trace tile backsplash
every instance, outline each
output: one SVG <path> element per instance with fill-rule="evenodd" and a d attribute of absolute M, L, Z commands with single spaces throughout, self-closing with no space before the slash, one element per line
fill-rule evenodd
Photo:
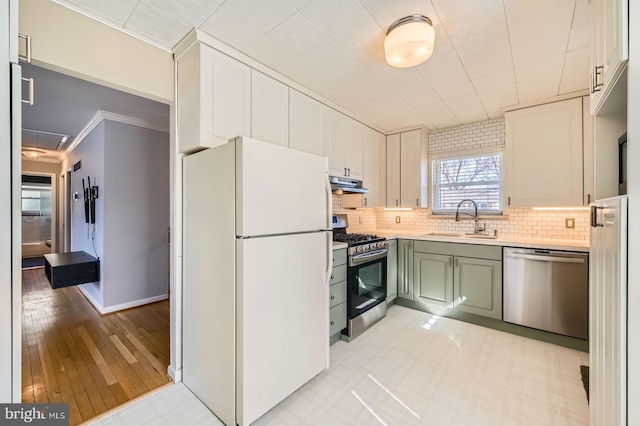
<path fill-rule="evenodd" d="M 523 238 L 545 238 L 552 239 L 589 240 L 589 211 L 585 209 L 565 210 L 533 210 L 529 208 L 505 208 L 504 216 L 479 220 L 481 225 L 485 224 L 489 232 L 496 230 L 500 236 Z M 386 210 L 381 208 L 361 209 L 342 209 L 339 195 L 333 195 L 333 213 L 343 213 L 349 215 L 349 232 L 384 231 L 397 231 L 424 234 L 430 232 L 472 232 L 474 225 L 470 217 L 456 223 L 452 216 L 442 216 L 432 215 L 430 209 L 416 209 L 408 211 Z M 434 131 L 429 134 L 429 155 L 491 147 L 505 147 L 505 119 L 496 119 Z M 574 218 L 575 228 L 566 230 L 564 221 L 568 218 Z M 401 223 L 395 222 L 398 216 Z"/>
<path fill-rule="evenodd" d="M 539 211 L 528 208 L 507 208 L 503 216 L 494 218 L 482 217 L 479 222 L 486 227 L 491 234 L 496 229 L 499 236 L 523 238 L 533 238 L 579 240 L 589 240 L 589 211 L 584 209 L 566 210 L 547 210 Z M 334 195 L 333 213 L 347 214 L 349 219 L 349 232 L 386 231 L 412 232 L 418 234 L 423 234 L 431 232 L 454 232 L 458 233 L 473 232 L 474 225 L 472 219 L 463 217 L 460 222 L 456 222 L 453 217 L 432 215 L 430 209 L 416 209 L 408 211 L 392 210 L 385 210 L 381 208 L 361 209 L 344 209 L 340 208 L 339 195 Z M 565 229 L 565 221 L 568 217 L 575 220 L 575 229 Z M 400 217 L 400 223 L 396 223 L 396 217 Z"/>

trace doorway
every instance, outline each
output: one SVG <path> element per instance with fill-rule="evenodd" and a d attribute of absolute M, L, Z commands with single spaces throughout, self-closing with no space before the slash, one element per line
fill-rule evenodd
<path fill-rule="evenodd" d="M 44 266 L 44 255 L 52 252 L 55 243 L 51 225 L 55 223 L 55 211 L 54 207 L 56 200 L 52 183 L 56 176 L 50 175 L 22 174 L 21 196 L 22 250 L 22 268 L 26 269 Z"/>
<path fill-rule="evenodd" d="M 23 174 L 31 176 L 46 176 L 49 180 L 24 187 L 23 203 L 34 218 L 36 206 L 44 224 L 36 238 L 23 236 L 23 242 L 45 241 L 38 257 L 50 252 L 84 251 L 101 260 L 101 282 L 54 289 L 45 276 L 43 264 L 22 271 L 22 401 L 26 403 L 69 403 L 70 424 L 79 424 L 170 382 L 167 372 L 170 359 L 170 310 L 168 298 L 169 281 L 167 277 L 169 246 L 166 234 L 169 223 L 169 106 L 38 67 L 24 65 L 25 70 L 39 81 L 35 94 L 39 101 L 33 106 L 23 106 Z M 149 222 L 166 217 L 157 227 L 162 229 L 162 238 L 145 228 L 145 235 L 135 234 L 142 226 L 132 226 L 123 231 L 117 224 L 127 223 L 126 216 L 117 216 L 133 207 L 147 213 L 134 215 L 135 220 Z M 96 223 L 85 223 L 84 204 L 86 197 L 80 182 L 90 177 L 93 186 L 97 186 L 95 205 Z M 130 255 L 116 264 L 114 258 L 147 237 L 153 250 Z M 161 279 L 143 272 L 162 267 L 157 257 L 167 263 Z M 117 284 L 131 277 L 116 277 L 120 271 L 128 271 L 134 279 L 119 289 Z M 163 288 L 167 289 L 148 295 L 139 289 Z M 150 199 L 162 203 L 141 206 L 142 201 Z M 157 178 L 159 164 L 164 166 L 163 177 Z M 35 233 L 36 227 L 24 227 L 22 231 Z M 149 265 L 141 274 L 137 265 Z M 52 140 L 46 147 L 43 134 Z M 111 220 L 109 231 L 105 229 L 107 220 Z M 139 173 L 122 182 L 130 173 Z"/>

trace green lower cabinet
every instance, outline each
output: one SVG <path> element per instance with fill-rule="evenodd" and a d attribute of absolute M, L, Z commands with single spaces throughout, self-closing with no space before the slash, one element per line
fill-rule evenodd
<path fill-rule="evenodd" d="M 454 261 L 455 265 L 453 283 L 454 304 L 456 309 L 470 313 L 498 319 L 502 319 L 502 262 L 494 260 L 480 259 L 461 257 L 455 257 Z"/>
<path fill-rule="evenodd" d="M 414 300 L 413 270 L 413 240 L 398 240 L 397 255 L 397 270 L 398 274 L 397 283 L 397 297 L 410 300 Z"/>
<path fill-rule="evenodd" d="M 347 327 L 347 303 L 343 302 L 331 308 L 330 309 L 330 336 L 340 333 L 343 329 Z"/>
<path fill-rule="evenodd" d="M 333 264 L 332 273 L 330 279 L 329 293 L 330 321 L 330 345 L 340 340 L 340 333 L 347 325 L 347 285 L 346 281 L 347 277 L 347 249 L 339 249 L 333 251 Z"/>
<path fill-rule="evenodd" d="M 413 300 L 424 305 L 425 309 L 444 315 L 453 314 L 454 310 L 502 320 L 502 256 L 500 247 L 465 244 L 417 241 L 413 247 Z"/>
<path fill-rule="evenodd" d="M 398 285 L 398 278 L 397 245 L 397 240 L 393 239 L 388 241 L 389 247 L 388 246 L 387 267 L 387 296 L 386 301 L 388 302 L 392 301 L 397 297 Z"/>
<path fill-rule="evenodd" d="M 453 308 L 453 256 L 427 253 L 414 253 L 413 258 L 414 270 L 413 274 L 414 278 L 414 300 L 424 302 L 431 305 Z"/>

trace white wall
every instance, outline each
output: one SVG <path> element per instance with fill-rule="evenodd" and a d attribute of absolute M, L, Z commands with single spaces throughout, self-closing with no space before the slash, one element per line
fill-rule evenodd
<path fill-rule="evenodd" d="M 66 73 L 114 88 L 163 101 L 171 101 L 174 97 L 174 71 L 172 54 L 48 0 L 19 0 L 19 32 L 32 36 L 33 60 L 36 65 Z"/>
<path fill-rule="evenodd" d="M 96 216 L 95 251 L 88 230 L 88 226 L 85 222 L 84 199 L 82 181 L 88 186 L 88 179 L 90 175 L 92 184 L 104 188 L 105 178 L 105 127 L 104 122 L 98 125 L 69 155 L 64 163 L 65 169 L 71 167 L 78 161 L 82 161 L 81 169 L 71 174 L 71 194 L 78 193 L 78 200 L 71 201 L 71 251 L 84 251 L 94 256 L 103 257 L 104 253 L 103 243 L 104 239 L 104 212 L 105 198 L 101 195 L 96 201 Z M 104 305 L 102 282 L 83 284 L 82 289 L 89 294 L 100 306 Z M 100 273 L 101 281 L 104 282 L 105 274 L 105 263 L 103 260 L 100 265 Z"/>
<path fill-rule="evenodd" d="M 104 288 L 104 307 L 107 308 L 139 300 L 160 297 L 168 298 L 169 248 L 168 242 L 169 216 L 169 134 L 117 122 L 105 121 L 105 159 L 106 180 L 101 188 L 105 203 L 104 225 L 105 229 Z"/>
<path fill-rule="evenodd" d="M 69 155 L 62 166 L 66 169 L 82 159 L 82 168 L 71 175 L 71 194 L 78 192 L 80 200 L 72 201 L 71 220 L 71 250 L 76 251 L 81 250 L 100 258 L 100 283 L 83 284 L 82 288 L 92 299 L 97 309 L 104 313 L 167 298 L 169 283 L 169 248 L 167 236 L 170 222 L 169 195 L 169 134 L 149 129 L 107 120 L 103 120 Z M 99 197 L 96 201 L 96 226 L 95 253 L 91 239 L 87 235 L 82 198 L 82 179 L 88 184 L 87 176 L 91 176 L 92 184 L 99 186 Z"/>

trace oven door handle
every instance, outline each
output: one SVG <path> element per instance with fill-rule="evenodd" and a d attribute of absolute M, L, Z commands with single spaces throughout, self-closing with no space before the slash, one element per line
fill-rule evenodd
<path fill-rule="evenodd" d="M 380 259 L 387 257 L 388 249 L 379 250 L 372 252 L 355 256 L 351 256 L 349 263 L 349 266 L 356 266 L 372 261 Z"/>

